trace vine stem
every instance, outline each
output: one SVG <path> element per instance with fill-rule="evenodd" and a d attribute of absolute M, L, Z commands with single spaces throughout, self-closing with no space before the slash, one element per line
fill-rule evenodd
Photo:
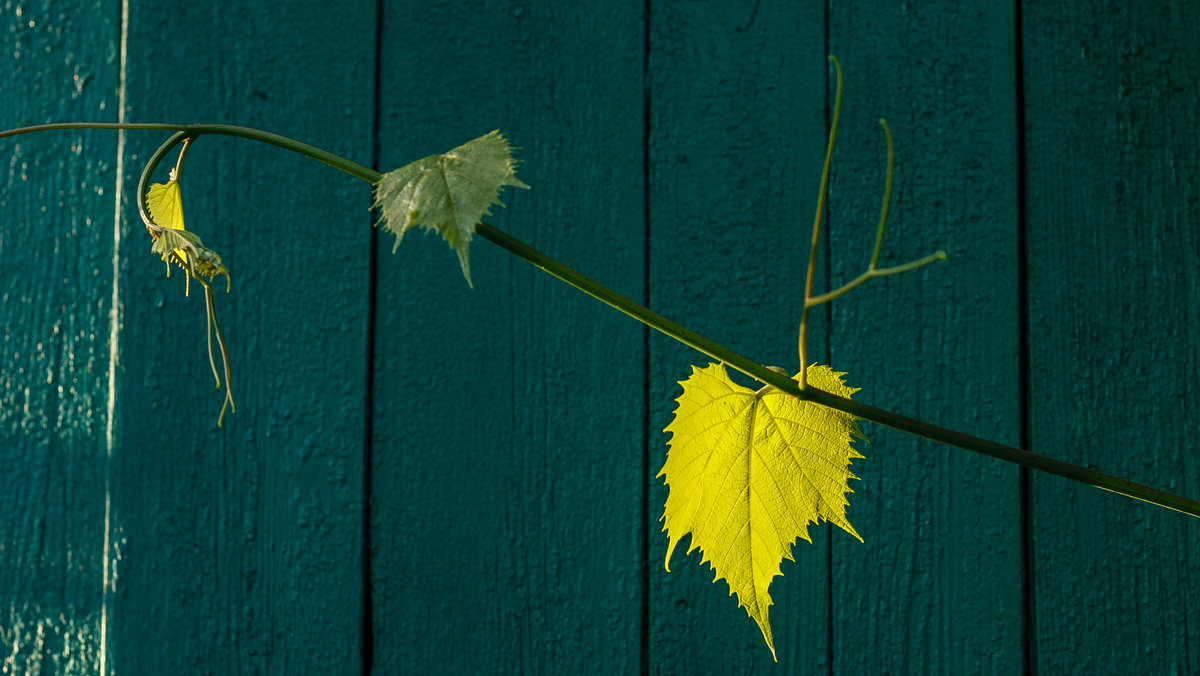
<path fill-rule="evenodd" d="M 151 130 L 185 132 L 187 137 L 194 137 L 204 134 L 214 134 L 238 137 L 277 146 L 321 162 L 361 179 L 375 184 L 381 175 L 372 169 L 320 148 L 274 133 L 247 127 L 225 124 L 175 124 L 153 123 L 91 123 L 69 122 L 29 126 L 0 132 L 0 139 L 12 136 L 43 131 L 82 129 L 123 130 Z"/>
<path fill-rule="evenodd" d="M 913 435 L 1066 478 L 1200 518 L 1200 502 L 1091 469 L 976 437 L 838 396 L 810 386 L 801 386 L 800 382 L 756 362 L 657 313 L 488 224 L 480 222 L 476 228 L 479 235 L 549 274 L 643 323 L 759 381 L 797 398 L 824 406 Z M 261 130 L 221 124 L 174 125 L 170 124 L 58 123 L 0 132 L 0 138 L 53 129 L 113 129 L 178 131 L 176 143 L 203 134 L 231 135 L 271 144 L 322 162 L 374 185 L 383 177 L 379 172 L 348 159 L 299 141 Z M 159 161 L 169 150 L 169 142 L 160 148 Z"/>
<path fill-rule="evenodd" d="M 798 381 L 751 360 L 710 339 L 672 321 L 547 256 L 486 223 L 480 223 L 477 230 L 480 235 L 550 274 L 647 325 L 759 381 L 800 399 L 812 402 L 907 433 L 1070 479 L 1200 518 L 1200 502 L 1086 468 L 962 433 L 834 395 L 811 386 L 802 387 Z"/>

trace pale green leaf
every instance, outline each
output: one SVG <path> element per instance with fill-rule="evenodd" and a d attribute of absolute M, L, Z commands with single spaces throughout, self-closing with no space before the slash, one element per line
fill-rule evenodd
<path fill-rule="evenodd" d="M 375 186 L 375 206 L 381 210 L 381 224 L 396 236 L 394 253 L 408 229 L 418 225 L 428 230 L 437 230 L 459 257 L 464 277 L 471 283 L 468 249 L 477 224 L 493 204 L 499 204 L 499 193 L 502 186 L 529 187 L 515 177 L 515 163 L 508 142 L 499 131 L 494 131 L 445 153 L 427 157 L 385 174 Z"/>
<path fill-rule="evenodd" d="M 200 242 L 199 236 L 186 231 L 163 228 L 154 230 L 156 236 L 152 243 L 152 251 L 166 256 L 173 249 L 182 254 L 188 251 L 194 251 Z"/>
<path fill-rule="evenodd" d="M 825 519 L 861 539 L 845 517 L 847 481 L 856 478 L 848 469 L 851 460 L 863 457 L 851 445 L 853 437 L 863 438 L 854 416 L 795 398 L 769 386 L 755 392 L 731 381 L 723 365 L 714 364 L 702 369 L 696 367 L 685 382 L 673 419 L 666 429 L 671 435 L 667 460 L 659 475 L 670 488 L 663 519 L 669 542 L 666 560 L 668 568 L 672 551 L 684 535 L 691 533 L 689 552 L 699 549 L 716 574 L 714 581 L 724 578 L 752 619 L 759 625 L 768 646 L 775 653 L 767 612 L 773 603 L 767 591 L 784 558 L 792 560 L 792 546 L 798 537 L 810 541 L 808 525 Z M 850 388 L 827 366 L 810 366 L 806 381 L 815 387 L 846 398 L 858 390 Z"/>

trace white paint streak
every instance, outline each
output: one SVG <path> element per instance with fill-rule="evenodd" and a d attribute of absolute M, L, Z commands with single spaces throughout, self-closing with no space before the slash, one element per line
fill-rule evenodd
<path fill-rule="evenodd" d="M 115 445 L 116 373 L 118 365 L 121 318 L 120 305 L 120 251 L 122 227 L 122 199 L 124 192 L 126 131 L 118 131 L 114 204 L 112 271 L 112 292 L 110 302 L 110 315 L 108 390 L 106 432 L 105 504 L 104 526 L 102 607 L 100 623 L 99 676 L 106 676 L 110 673 L 107 661 L 109 607 L 113 596 L 113 538 L 111 492 L 112 461 Z M 128 0 L 122 0 L 119 55 L 118 106 L 118 122 L 126 123 L 126 77 L 129 6 Z"/>

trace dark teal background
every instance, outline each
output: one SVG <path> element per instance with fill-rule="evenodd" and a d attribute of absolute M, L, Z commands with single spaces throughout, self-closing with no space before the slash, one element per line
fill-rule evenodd
<path fill-rule="evenodd" d="M 0 139 L 0 658 L 6 673 L 95 674 L 497 674 L 1200 674 L 1200 521 L 1114 495 L 869 425 L 848 514 L 866 544 L 821 525 L 772 586 L 777 666 L 754 625 L 695 553 L 663 571 L 661 463 L 678 384 L 703 357 L 577 292 L 479 238 L 471 250 L 474 291 L 440 238 L 410 236 L 393 256 L 391 235 L 375 234 L 367 185 L 283 150 L 207 136 L 190 151 L 183 184 L 189 227 L 225 257 L 234 285 L 217 303 L 233 352 L 238 413 L 215 429 L 220 402 L 205 361 L 203 303 L 151 253 L 133 201 L 136 176 L 164 133 L 88 131 Z M 1200 4 L 1126 0 L 1035 2 L 515 2 L 0 0 L 0 128 L 63 120 L 225 122 L 274 130 L 387 170 L 499 128 L 512 138 L 529 191 L 507 191 L 491 222 L 543 251 L 752 358 L 793 370 L 805 259 L 832 95 L 827 53 L 839 55 L 848 75 L 817 287 L 828 288 L 857 276 L 869 258 L 886 157 L 878 116 L 891 122 L 898 154 L 895 200 L 881 264 L 896 264 L 944 248 L 950 263 L 872 283 L 817 313 L 809 351 L 847 375 L 864 402 L 1200 499 Z"/>

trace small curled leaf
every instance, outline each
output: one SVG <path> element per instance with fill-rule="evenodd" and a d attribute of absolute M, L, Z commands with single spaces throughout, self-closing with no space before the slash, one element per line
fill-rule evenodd
<path fill-rule="evenodd" d="M 161 227 L 156 225 L 148 225 L 147 229 L 152 238 L 151 252 L 160 254 L 167 262 L 173 262 L 170 257 L 172 253 L 179 255 L 181 265 L 187 270 L 190 256 L 190 271 L 211 280 L 219 275 L 224 275 L 229 282 L 229 275 L 219 255 L 214 251 L 204 246 L 200 238 L 191 232 Z"/>
<path fill-rule="evenodd" d="M 149 230 L 153 241 L 152 246 L 152 252 L 159 253 L 165 257 L 175 250 L 180 253 L 184 253 L 188 250 L 195 250 L 200 243 L 199 237 L 190 232 L 159 227 L 155 227 Z"/>
<path fill-rule="evenodd" d="M 381 225 L 396 236 L 394 253 L 408 229 L 418 225 L 426 229 L 439 231 L 445 240 L 458 254 L 464 277 L 471 284 L 468 254 L 468 247 L 480 219 L 489 212 L 493 204 L 504 205 L 497 199 L 503 186 L 530 187 L 515 177 L 515 164 L 508 141 L 496 130 L 443 154 L 426 157 L 385 174 L 375 186 L 375 207 L 381 210 Z"/>

